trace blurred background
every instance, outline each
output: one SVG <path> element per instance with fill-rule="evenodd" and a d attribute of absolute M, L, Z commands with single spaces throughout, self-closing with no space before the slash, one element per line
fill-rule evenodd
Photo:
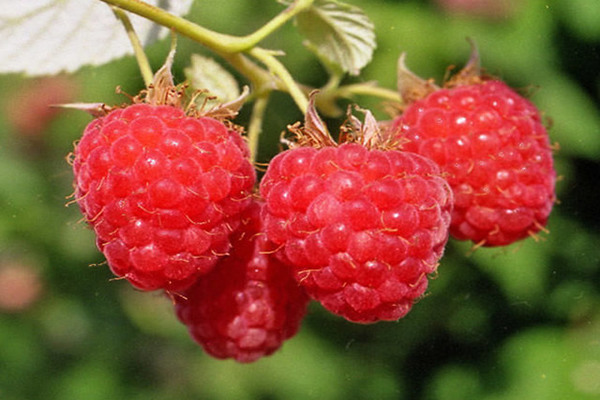
<path fill-rule="evenodd" d="M 100 67 L 86 67 L 75 74 L 29 79 L 16 75 L 0 75 L 0 391 L 0 400 L 211 399 L 306 399 L 557 400 L 600 399 L 600 191 L 597 181 L 600 171 L 600 2 L 591 0 L 347 0 L 363 9 L 375 24 L 378 44 L 373 61 L 354 82 L 376 80 L 382 87 L 395 88 L 397 57 L 407 51 L 407 64 L 418 75 L 442 80 L 449 65 L 463 66 L 470 52 L 466 36 L 477 41 L 485 69 L 531 97 L 549 120 L 551 140 L 561 145 L 556 157 L 558 202 L 547 225 L 550 233 L 501 249 L 480 249 L 470 254 L 470 244 L 450 241 L 438 273 L 425 295 L 405 318 L 397 322 L 368 325 L 351 324 L 312 305 L 300 333 L 274 355 L 249 365 L 211 359 L 188 336 L 185 327 L 176 321 L 169 300 L 158 294 L 136 292 L 125 281 L 114 281 L 94 243 L 93 233 L 83 225 L 76 205 L 67 206 L 72 189 L 72 172 L 65 158 L 91 118 L 80 112 L 48 108 L 48 104 L 75 102 L 123 103 L 128 99 L 114 93 L 116 85 L 132 95 L 144 87 L 132 56 Z M 274 1 L 196 0 L 189 19 L 222 33 L 245 34 L 255 30 L 283 8 Z M 290 24 L 263 46 L 287 51 L 282 61 L 299 81 L 315 86 L 324 85 L 327 77 L 315 58 L 303 48 L 301 37 Z M 269 106 L 258 160 L 265 162 L 277 152 L 279 135 L 287 124 L 303 118 L 288 95 L 276 93 Z M 175 64 L 176 77 L 181 80 L 192 53 L 209 54 L 197 44 L 181 37 Z M 168 38 L 147 49 L 155 70 L 168 53 Z M 387 118 L 379 99 L 355 98 L 357 104 L 371 108 L 380 119 Z M 251 107 L 245 107 L 238 122 L 245 124 Z M 335 128 L 339 120 L 328 120 Z"/>

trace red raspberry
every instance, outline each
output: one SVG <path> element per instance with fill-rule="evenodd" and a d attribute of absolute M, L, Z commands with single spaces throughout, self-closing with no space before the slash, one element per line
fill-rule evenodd
<path fill-rule="evenodd" d="M 104 254 L 113 273 L 130 281 L 134 286 L 144 290 L 164 289 L 177 290 L 190 286 L 198 275 L 208 272 L 215 264 L 219 254 L 227 253 L 230 247 L 229 236 L 239 222 L 239 214 L 248 203 L 250 193 L 255 182 L 255 173 L 248 159 L 248 150 L 238 132 L 218 120 L 207 117 L 198 118 L 186 116 L 181 108 L 165 105 L 135 104 L 109 113 L 92 121 L 87 127 L 74 152 L 75 196 L 86 219 L 96 233 L 98 247 Z"/>
<path fill-rule="evenodd" d="M 506 245 L 536 233 L 545 226 L 555 199 L 554 191 L 556 175 L 553 167 L 552 150 L 547 132 L 541 120 L 540 114 L 534 105 L 499 80 L 484 80 L 463 75 L 465 82 L 455 81 L 450 88 L 438 89 L 409 105 L 401 116 L 395 119 L 391 128 L 394 135 L 405 142 L 401 149 L 418 153 L 434 160 L 441 168 L 454 192 L 455 201 L 450 231 L 455 238 L 462 240 L 471 240 L 479 245 L 490 246 Z"/>
<path fill-rule="evenodd" d="M 241 226 L 232 238 L 233 249 L 230 255 L 221 259 L 213 271 L 199 279 L 195 285 L 175 298 L 178 318 L 187 326 L 193 338 L 209 353 L 217 358 L 233 358 L 240 362 L 251 362 L 272 353 L 282 346 L 283 341 L 295 335 L 305 314 L 308 301 L 308 297 L 304 291 L 295 281 L 290 270 L 272 255 L 272 246 L 261 231 L 260 211 L 262 204 L 256 202 L 243 214 Z"/>
<path fill-rule="evenodd" d="M 364 323 L 399 319 L 409 311 L 415 299 L 422 295 L 428 284 L 427 275 L 435 271 L 447 240 L 452 194 L 446 182 L 440 177 L 438 167 L 431 161 L 414 153 L 368 148 L 358 143 L 345 143 L 338 146 L 331 140 L 326 147 L 296 147 L 278 154 L 270 163 L 260 185 L 260 193 L 267 202 L 263 212 L 266 234 L 276 245 L 281 247 L 282 257 L 294 268 L 296 280 L 307 289 L 308 293 L 330 311 L 351 321 Z"/>

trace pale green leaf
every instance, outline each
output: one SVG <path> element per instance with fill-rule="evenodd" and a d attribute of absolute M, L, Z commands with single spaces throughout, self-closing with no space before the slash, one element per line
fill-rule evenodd
<path fill-rule="evenodd" d="M 297 25 L 300 32 L 308 41 L 309 48 L 313 49 L 326 64 L 332 64 L 353 75 L 357 75 L 362 68 L 370 62 L 376 45 L 374 29 L 374 25 L 361 9 L 355 6 L 334 0 L 316 0 L 311 7 L 297 16 Z"/>
<path fill-rule="evenodd" d="M 224 103 L 232 101 L 236 99 L 240 96 L 240 91 L 238 83 L 234 77 L 220 64 L 213 59 L 208 57 L 202 56 L 194 53 L 191 57 L 191 65 L 184 69 L 185 76 L 189 82 L 192 89 L 197 90 L 206 90 L 210 96 L 216 97 L 219 103 Z"/>
<path fill-rule="evenodd" d="M 56 74 L 63 71 L 72 72 L 84 65 L 100 65 L 129 54 L 133 54 L 133 50 L 123 27 L 116 18 L 108 5 L 98 0 L 30 0 L 24 1 L 0 0 L 0 60 L 0 73 L 10 73 L 21 72 L 30 75 Z M 168 30 L 158 26 L 150 21 L 131 14 L 131 21 L 143 45 L 146 46 L 169 33 Z M 187 14 L 193 0 L 146 0 L 147 3 L 160 7 L 176 15 Z"/>

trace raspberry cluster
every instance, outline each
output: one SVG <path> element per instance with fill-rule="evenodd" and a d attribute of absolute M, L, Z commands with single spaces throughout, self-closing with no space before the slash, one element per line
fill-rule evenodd
<path fill-rule="evenodd" d="M 173 300 L 176 315 L 206 352 L 215 357 L 251 362 L 273 353 L 298 332 L 310 299 L 320 303 L 325 309 L 352 322 L 365 323 L 399 320 L 427 290 L 429 276 L 436 271 L 449 236 L 487 246 L 507 245 L 543 229 L 554 202 L 555 175 L 548 136 L 535 106 L 499 81 L 462 74 L 443 89 L 409 75 L 400 78 L 407 105 L 403 113 L 388 124 L 379 124 L 367 110 L 363 123 L 349 112 L 347 122 L 340 127 L 340 141 L 335 141 L 316 112 L 314 94 L 310 100 L 304 123 L 289 126 L 295 140 L 271 160 L 259 185 L 242 132 L 225 113 L 203 114 L 190 107 L 186 113 L 177 98 L 177 89 L 156 85 L 153 94 L 124 107 L 100 110 L 100 115 L 87 126 L 72 155 L 76 201 L 96 235 L 98 249 L 104 254 L 112 272 L 143 291 L 162 290 Z"/>

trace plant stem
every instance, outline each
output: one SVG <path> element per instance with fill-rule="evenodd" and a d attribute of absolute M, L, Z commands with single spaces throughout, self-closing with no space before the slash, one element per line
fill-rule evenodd
<path fill-rule="evenodd" d="M 115 6 L 111 6 L 111 8 L 116 17 L 121 21 L 126 31 L 133 48 L 137 63 L 146 87 L 149 87 L 153 80 L 153 73 L 148 59 L 144 51 L 141 43 L 126 12 Z"/>
<path fill-rule="evenodd" d="M 250 152 L 250 158 L 251 162 L 255 162 L 259 145 L 259 139 L 262 132 L 263 121 L 270 94 L 270 90 L 258 96 L 255 100 L 250 119 L 247 132 L 248 144 Z"/>
<path fill-rule="evenodd" d="M 336 73 L 330 72 L 329 74 L 329 78 L 328 82 L 319 90 L 323 93 L 326 94 L 332 93 L 336 93 L 339 88 L 341 82 L 343 77 L 343 73 Z"/>
<path fill-rule="evenodd" d="M 277 89 L 283 89 L 283 86 L 278 84 L 278 81 L 274 80 L 272 75 L 266 70 L 262 68 L 243 54 L 237 53 L 233 54 L 223 54 L 222 57 L 234 68 L 248 79 L 253 85 L 253 91 L 258 95 L 264 91 L 269 91 Z"/>
<path fill-rule="evenodd" d="M 290 6 L 268 22 L 256 31 L 251 34 L 238 38 L 239 41 L 238 46 L 242 47 L 245 50 L 253 48 L 265 38 L 277 30 L 295 16 L 308 8 L 313 4 L 314 0 L 295 0 Z"/>
<path fill-rule="evenodd" d="M 233 53 L 246 51 L 254 47 L 266 37 L 278 29 L 296 15 L 311 6 L 314 0 L 297 0 L 286 9 L 254 33 L 241 37 L 223 34 L 208 29 L 159 8 L 138 0 L 99 0 L 106 3 L 134 13 L 157 23 L 175 30 L 179 33 L 192 39 L 219 53 Z"/>
<path fill-rule="evenodd" d="M 256 47 L 247 52 L 268 67 L 271 72 L 280 79 L 282 84 L 287 90 L 294 101 L 302 113 L 306 113 L 308 106 L 308 100 L 304 93 L 287 69 L 275 57 L 276 52 Z"/>
<path fill-rule="evenodd" d="M 372 96 L 396 102 L 403 103 L 402 99 L 400 95 L 397 91 L 377 86 L 374 82 L 368 82 L 367 83 L 349 84 L 351 85 L 340 86 L 335 92 L 338 97 L 351 97 L 355 95 L 365 95 Z"/>
<path fill-rule="evenodd" d="M 237 51 L 235 48 L 236 37 L 215 32 L 177 16 L 159 8 L 138 0 L 99 0 L 108 4 L 116 6 L 124 10 L 126 10 L 174 30 L 180 34 L 188 37 L 210 48 L 219 53 Z"/>

